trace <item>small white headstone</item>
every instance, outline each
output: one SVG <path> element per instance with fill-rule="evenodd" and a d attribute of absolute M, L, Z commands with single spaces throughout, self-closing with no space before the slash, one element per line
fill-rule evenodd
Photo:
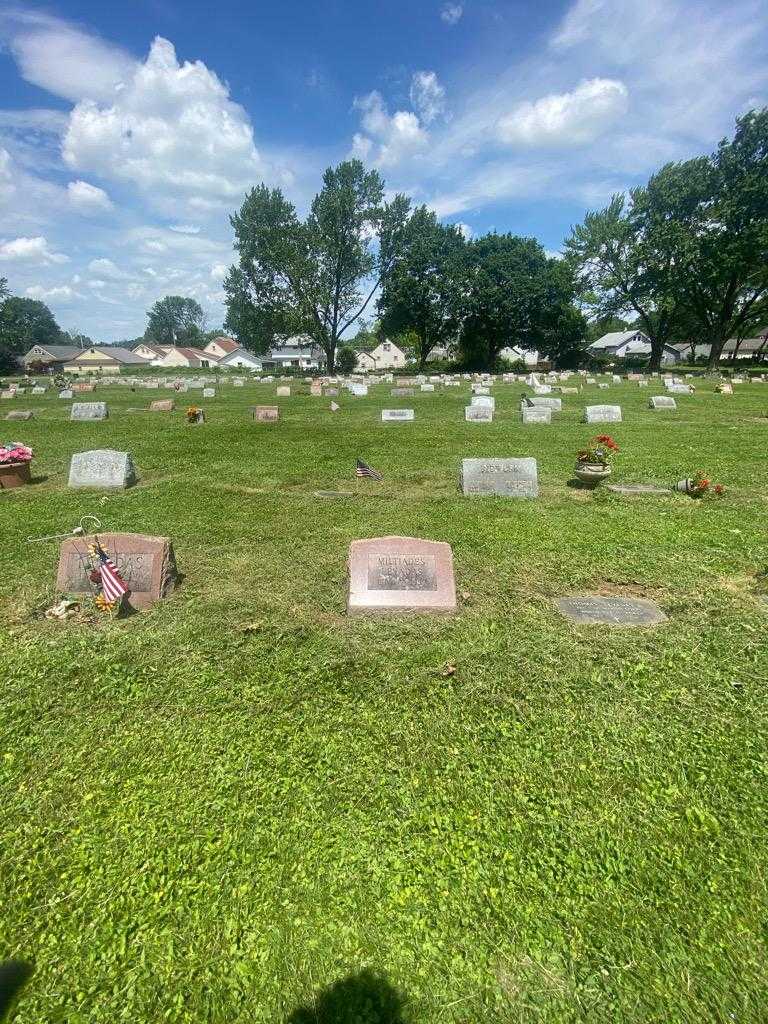
<path fill-rule="evenodd" d="M 587 406 L 584 411 L 584 423 L 590 423 L 615 422 L 622 422 L 622 412 L 620 406 L 610 405 L 596 405 L 592 406 Z"/>
<path fill-rule="evenodd" d="M 413 421 L 415 418 L 414 409 L 384 409 L 381 413 L 381 418 L 382 422 L 398 422 Z"/>
<path fill-rule="evenodd" d="M 98 421 L 106 419 L 108 415 L 106 403 L 100 402 L 89 402 L 85 403 L 72 403 L 70 418 L 73 421 Z"/>
<path fill-rule="evenodd" d="M 95 450 L 73 454 L 71 460 L 68 486 L 73 488 L 82 487 L 105 488 L 129 488 L 136 480 L 135 469 L 129 453 L 112 450 Z"/>

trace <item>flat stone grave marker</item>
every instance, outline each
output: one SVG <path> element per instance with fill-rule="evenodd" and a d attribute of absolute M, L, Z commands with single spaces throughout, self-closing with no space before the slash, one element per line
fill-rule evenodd
<path fill-rule="evenodd" d="M 570 597 L 563 597 L 556 600 L 556 604 L 559 610 L 565 617 L 578 624 L 602 624 L 614 626 L 646 626 L 659 624 L 668 621 L 667 616 L 655 602 L 643 598 L 609 597 L 597 595 L 579 595 Z"/>
<path fill-rule="evenodd" d="M 97 488 L 128 488 L 136 482 L 136 473 L 130 454 L 108 449 L 74 453 L 70 465 L 68 486 L 74 488 L 84 487 Z"/>
<path fill-rule="evenodd" d="M 31 393 L 34 395 L 38 395 L 45 394 L 46 388 L 39 386 L 33 386 Z"/>
<path fill-rule="evenodd" d="M 73 391 L 70 389 L 64 389 L 58 393 L 59 399 L 63 399 L 70 400 L 73 398 Z"/>
<path fill-rule="evenodd" d="M 472 394 L 476 396 L 490 396 L 490 390 L 488 387 L 479 385 L 472 385 Z"/>
<path fill-rule="evenodd" d="M 413 397 L 415 394 L 414 388 L 404 387 L 401 388 L 392 388 L 390 393 L 391 397 Z"/>
<path fill-rule="evenodd" d="M 171 399 L 164 400 L 159 400 L 151 402 L 149 407 L 149 411 L 162 412 L 172 412 L 175 408 L 175 402 Z"/>
<path fill-rule="evenodd" d="M 382 422 L 396 422 L 413 421 L 415 417 L 414 409 L 383 409 L 381 413 L 381 418 Z"/>
<path fill-rule="evenodd" d="M 15 410 L 5 414 L 5 421 L 27 421 L 33 418 L 34 414 L 32 411 L 26 410 Z"/>
<path fill-rule="evenodd" d="M 330 499 L 337 499 L 352 498 L 356 497 L 355 493 L 350 491 L 322 490 L 317 490 L 313 492 L 313 496 L 317 498 Z"/>
<path fill-rule="evenodd" d="M 607 489 L 613 492 L 627 496 L 649 494 L 659 495 L 660 494 L 671 494 L 670 488 L 661 487 L 657 485 L 645 484 L 614 484 L 612 485 L 607 485 Z"/>
<path fill-rule="evenodd" d="M 583 421 L 587 423 L 618 422 L 622 422 L 622 412 L 620 406 L 606 405 L 585 406 Z"/>
<path fill-rule="evenodd" d="M 420 387 L 421 392 L 435 392 L 435 385 L 428 383 L 422 383 Z"/>
<path fill-rule="evenodd" d="M 279 420 L 279 408 L 274 406 L 256 406 L 253 411 L 253 419 L 259 422 L 273 422 Z"/>
<path fill-rule="evenodd" d="M 649 408 L 656 410 L 662 410 L 666 409 L 671 410 L 676 410 L 677 408 L 675 398 L 668 396 L 652 396 L 649 401 Z"/>
<path fill-rule="evenodd" d="M 276 397 L 291 397 L 291 390 L 290 386 L 278 386 L 276 389 Z"/>
<path fill-rule="evenodd" d="M 533 407 L 549 409 L 554 412 L 562 412 L 562 399 L 554 397 L 533 397 L 526 400 L 527 403 L 531 403 Z"/>
<path fill-rule="evenodd" d="M 494 408 L 487 405 L 480 405 L 472 404 L 469 406 L 465 407 L 465 420 L 469 422 L 493 422 Z"/>
<path fill-rule="evenodd" d="M 131 591 L 125 598 L 129 606 L 139 610 L 150 607 L 155 601 L 164 598 L 173 588 L 176 578 L 176 563 L 170 538 L 120 533 L 98 533 L 98 541 L 111 559 Z M 88 579 L 93 567 L 87 545 L 95 543 L 96 537 L 66 538 L 60 548 L 56 587 L 60 593 L 94 593 L 94 586 Z"/>
<path fill-rule="evenodd" d="M 606 382 L 602 382 L 598 383 L 598 388 L 601 389 L 605 389 L 609 388 L 610 385 Z"/>
<path fill-rule="evenodd" d="M 243 387 L 245 382 L 241 379 L 236 379 L 232 381 L 233 386 L 238 387 Z"/>
<path fill-rule="evenodd" d="M 202 391 L 202 399 L 210 399 L 215 398 L 216 394 L 216 389 L 208 387 L 204 387 Z"/>
<path fill-rule="evenodd" d="M 551 424 L 552 420 L 552 409 L 548 407 L 530 406 L 524 403 L 521 407 L 521 418 L 523 424 Z"/>
<path fill-rule="evenodd" d="M 534 395 L 538 396 L 542 396 L 550 394 L 553 390 L 551 385 L 535 385 L 533 391 L 534 389 Z"/>
<path fill-rule="evenodd" d="M 108 418 L 108 412 L 106 403 L 102 402 L 88 402 L 84 403 L 73 403 L 71 408 L 70 421 L 100 421 Z"/>
<path fill-rule="evenodd" d="M 456 609 L 456 597 L 451 546 L 447 543 L 395 536 L 353 541 L 349 549 L 349 583 L 348 614 L 413 612 L 430 613 L 453 613 Z"/>
<path fill-rule="evenodd" d="M 494 495 L 513 498 L 538 498 L 538 482 L 537 463 L 535 458 L 527 458 L 470 458 L 462 460 L 461 477 L 461 485 L 464 495 Z"/>
<path fill-rule="evenodd" d="M 585 381 L 585 383 L 589 385 L 593 385 L 597 383 L 596 379 L 591 377 L 587 377 Z"/>

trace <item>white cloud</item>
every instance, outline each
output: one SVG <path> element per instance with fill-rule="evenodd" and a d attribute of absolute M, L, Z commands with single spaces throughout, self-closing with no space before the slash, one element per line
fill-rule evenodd
<path fill-rule="evenodd" d="M 24 262 L 46 265 L 68 262 L 68 257 L 64 254 L 52 251 L 45 237 L 41 236 L 34 237 L 20 237 L 0 244 L 0 260 Z"/>
<path fill-rule="evenodd" d="M 451 26 L 457 24 L 464 12 L 463 4 L 454 2 L 446 2 L 442 8 L 440 16 L 443 22 Z"/>
<path fill-rule="evenodd" d="M 180 234 L 194 235 L 199 233 L 201 229 L 198 225 L 178 224 L 170 224 L 170 230 Z"/>
<path fill-rule="evenodd" d="M 454 226 L 458 228 L 465 240 L 468 240 L 472 238 L 474 233 L 470 225 L 463 222 L 456 222 Z"/>
<path fill-rule="evenodd" d="M 211 268 L 210 274 L 211 278 L 217 281 L 223 281 L 229 271 L 229 267 L 223 263 L 216 263 Z"/>
<path fill-rule="evenodd" d="M 230 99 L 227 87 L 201 61 L 179 63 L 172 43 L 157 36 L 144 63 L 137 65 L 109 105 L 86 99 L 73 109 L 63 144 L 63 155 L 67 166 L 134 184 L 159 206 L 165 202 L 179 209 L 188 199 L 236 202 L 247 186 L 264 177 L 268 169 L 255 148 L 251 124 L 244 110 Z"/>
<path fill-rule="evenodd" d="M 413 107 L 424 124 L 429 124 L 445 111 L 445 90 L 434 71 L 418 71 L 413 75 L 410 88 L 410 99 Z"/>
<path fill-rule="evenodd" d="M 76 180 L 68 184 L 67 189 L 70 203 L 77 211 L 87 215 L 92 214 L 111 211 L 114 207 L 107 193 L 102 189 L 81 180 Z"/>
<path fill-rule="evenodd" d="M 88 265 L 88 269 L 91 273 L 96 274 L 100 277 L 118 281 L 124 279 L 126 275 L 109 258 L 98 258 L 90 261 Z"/>
<path fill-rule="evenodd" d="M 375 91 L 355 99 L 354 106 L 362 112 L 361 125 L 367 135 L 356 133 L 353 139 L 353 154 L 362 158 L 372 158 L 378 167 L 394 166 L 406 157 L 424 150 L 428 140 L 428 134 L 421 126 L 417 115 L 410 111 L 397 111 L 391 116 L 380 93 Z"/>
<path fill-rule="evenodd" d="M 83 297 L 69 286 L 57 286 L 47 289 L 40 285 L 36 285 L 26 288 L 25 293 L 27 297 L 38 300 L 65 303 Z"/>
<path fill-rule="evenodd" d="M 605 131 L 626 112 L 628 104 L 628 90 L 621 81 L 596 78 L 583 82 L 571 92 L 547 95 L 533 102 L 523 102 L 498 121 L 498 136 L 505 143 L 530 147 L 553 147 L 580 145 L 591 142 Z"/>
<path fill-rule="evenodd" d="M 63 111 L 38 108 L 12 110 L 6 109 L 0 111 L 0 129 L 25 130 L 59 135 L 64 132 L 68 119 L 67 114 Z"/>
<path fill-rule="evenodd" d="M 86 98 L 103 102 L 113 97 L 118 86 L 132 75 L 135 62 L 125 51 L 56 18 L 37 12 L 12 11 L 5 16 L 10 25 L 10 49 L 18 64 L 22 77 L 27 81 L 53 94 L 75 102 Z"/>

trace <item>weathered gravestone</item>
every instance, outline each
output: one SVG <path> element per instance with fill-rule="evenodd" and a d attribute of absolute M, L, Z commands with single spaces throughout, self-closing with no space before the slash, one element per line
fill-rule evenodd
<path fill-rule="evenodd" d="M 108 412 L 106 403 L 102 402 L 87 402 L 83 403 L 73 403 L 71 408 L 70 421 L 100 421 L 108 418 Z"/>
<path fill-rule="evenodd" d="M 622 412 L 620 406 L 604 405 L 596 405 L 592 406 L 587 406 L 584 411 L 583 422 L 588 423 L 617 422 L 622 422 Z"/>
<path fill-rule="evenodd" d="M 349 551 L 349 585 L 348 614 L 413 612 L 450 613 L 456 611 L 456 597 L 451 546 L 446 543 L 394 536 L 366 540 L 352 541 Z"/>
<path fill-rule="evenodd" d="M 655 602 L 643 598 L 609 597 L 597 595 L 582 595 L 559 598 L 556 602 L 559 611 L 566 617 L 578 624 L 602 624 L 614 626 L 642 626 L 655 625 L 667 621 L 667 617 Z"/>
<path fill-rule="evenodd" d="M 413 421 L 415 417 L 414 409 L 384 409 L 381 413 L 381 418 L 382 422 L 398 422 Z"/>
<path fill-rule="evenodd" d="M 273 422 L 279 420 L 279 408 L 272 406 L 256 406 L 253 411 L 253 419 L 259 422 Z"/>
<path fill-rule="evenodd" d="M 125 598 L 129 606 L 138 609 L 148 608 L 157 600 L 164 598 L 173 588 L 176 577 L 176 567 L 173 549 L 169 538 L 148 536 L 137 534 L 101 533 L 96 537 L 68 538 L 61 544 L 56 585 L 58 592 L 79 594 L 94 593 L 94 584 L 88 579 L 94 565 L 88 551 L 88 545 L 98 541 L 108 556 L 114 563 L 131 592 Z"/>
<path fill-rule="evenodd" d="M 31 393 L 34 395 L 40 395 L 45 394 L 46 388 L 39 386 L 33 386 Z"/>
<path fill-rule="evenodd" d="M 421 392 L 435 392 L 435 384 L 425 383 L 420 385 Z"/>
<path fill-rule="evenodd" d="M 470 404 L 472 406 L 485 406 L 490 408 L 495 411 L 495 398 L 490 396 L 478 396 L 476 395 L 471 397 Z"/>
<path fill-rule="evenodd" d="M 202 390 L 202 399 L 210 399 L 215 398 L 216 394 L 215 388 L 205 387 Z"/>
<path fill-rule="evenodd" d="M 653 495 L 662 495 L 671 493 L 669 487 L 662 487 L 652 484 L 633 484 L 621 484 L 607 485 L 607 489 L 612 492 L 627 496 L 652 494 Z"/>
<path fill-rule="evenodd" d="M 535 458 L 527 458 L 490 458 L 486 459 L 470 458 L 462 460 L 461 479 L 462 492 L 466 495 L 495 495 L 514 498 L 538 498 L 538 482 L 537 463 Z"/>
<path fill-rule="evenodd" d="M 106 449 L 75 453 L 71 458 L 68 487 L 76 488 L 81 487 L 104 488 L 128 488 L 136 482 L 135 468 L 129 453 Z"/>
<path fill-rule="evenodd" d="M 151 402 L 149 408 L 150 411 L 161 412 L 170 412 L 175 409 L 175 405 L 174 401 L 170 399 L 160 400 Z"/>
<path fill-rule="evenodd" d="M 327 397 L 337 397 L 339 394 L 338 388 L 327 388 L 325 393 Z"/>
<path fill-rule="evenodd" d="M 59 399 L 71 400 L 73 397 L 73 391 L 70 389 L 62 389 L 58 395 Z"/>
<path fill-rule="evenodd" d="M 278 386 L 276 389 L 276 397 L 291 397 L 291 390 L 290 386 Z"/>
<path fill-rule="evenodd" d="M 5 419 L 7 421 L 26 421 L 32 419 L 34 415 L 32 411 L 24 410 L 15 410 L 6 414 Z"/>
<path fill-rule="evenodd" d="M 479 405 L 473 404 L 465 408 L 465 420 L 469 422 L 493 422 L 494 408 L 486 405 Z"/>
<path fill-rule="evenodd" d="M 552 409 L 548 407 L 530 406 L 532 405 L 522 404 L 521 409 L 521 418 L 523 424 L 551 424 L 552 420 Z"/>
<path fill-rule="evenodd" d="M 526 399 L 526 402 L 531 404 L 533 407 L 549 409 L 554 412 L 562 412 L 562 399 L 554 397 L 534 397 Z"/>
<path fill-rule="evenodd" d="M 401 387 L 403 388 L 392 388 L 390 393 L 392 397 L 413 397 L 415 393 L 414 388 Z"/>
<path fill-rule="evenodd" d="M 310 395 L 313 397 L 322 397 L 322 384 L 318 382 L 313 382 L 310 387 Z"/>
<path fill-rule="evenodd" d="M 676 402 L 674 398 L 669 396 L 652 396 L 649 401 L 649 408 L 656 410 L 677 410 Z"/>

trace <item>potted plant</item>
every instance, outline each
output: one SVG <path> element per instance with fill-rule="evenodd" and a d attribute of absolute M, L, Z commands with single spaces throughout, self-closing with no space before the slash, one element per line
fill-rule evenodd
<path fill-rule="evenodd" d="M 611 459 L 614 452 L 618 452 L 619 448 L 615 441 L 608 435 L 599 435 L 592 439 L 587 447 L 577 452 L 576 459 L 575 474 L 579 480 L 588 485 L 593 487 L 611 474 Z"/>
<path fill-rule="evenodd" d="M 0 488 L 11 488 L 25 485 L 31 483 L 30 466 L 33 455 L 32 449 L 18 442 L 13 442 L 9 444 L 0 446 Z"/>
<path fill-rule="evenodd" d="M 686 478 L 678 481 L 675 485 L 674 490 L 684 493 L 696 498 L 720 498 L 724 493 L 724 487 L 720 484 L 713 484 L 710 478 L 705 475 L 703 471 L 699 471 L 693 478 Z"/>

